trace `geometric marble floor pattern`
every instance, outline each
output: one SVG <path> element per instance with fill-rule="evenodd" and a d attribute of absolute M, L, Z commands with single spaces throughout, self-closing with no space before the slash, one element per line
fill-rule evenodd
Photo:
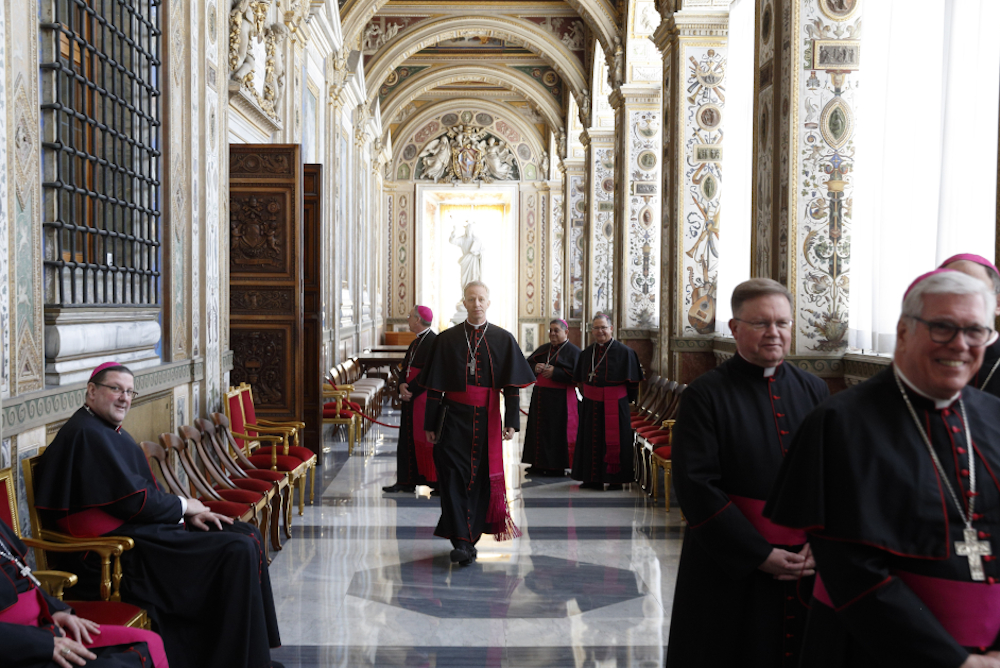
<path fill-rule="evenodd" d="M 478 544 L 478 561 L 469 567 L 449 563 L 450 542 L 432 536 L 440 511 L 439 501 L 420 486 L 415 494 L 383 494 L 381 487 L 395 482 L 395 452 L 398 430 L 375 426 L 348 458 L 346 443 L 327 437 L 324 466 L 317 470 L 316 502 L 294 518 L 293 535 L 269 565 L 283 644 L 271 656 L 289 668 L 429 666 L 434 667 L 626 667 L 658 668 L 663 665 L 682 531 L 679 511 L 665 512 L 662 501 L 654 507 L 638 489 L 610 492 L 582 490 L 569 478 L 531 478 L 520 463 L 520 435 L 505 443 L 505 472 L 512 515 L 523 536 L 502 543 L 485 534 Z M 381 421 L 398 424 L 399 411 L 385 410 Z"/>

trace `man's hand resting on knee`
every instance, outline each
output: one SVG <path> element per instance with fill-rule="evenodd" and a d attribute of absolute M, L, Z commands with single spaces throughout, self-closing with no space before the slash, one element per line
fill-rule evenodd
<path fill-rule="evenodd" d="M 213 512 L 198 499 L 188 498 L 185 516 L 185 521 L 204 531 L 210 530 L 213 524 L 218 530 L 222 530 L 222 523 L 233 524 L 233 519 L 223 515 Z"/>

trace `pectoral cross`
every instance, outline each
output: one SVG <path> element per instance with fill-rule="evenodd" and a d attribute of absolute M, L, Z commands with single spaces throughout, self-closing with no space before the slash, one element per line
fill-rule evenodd
<path fill-rule="evenodd" d="M 593 371 L 588 374 L 588 378 L 590 382 L 593 382 L 596 376 L 596 371 Z"/>
<path fill-rule="evenodd" d="M 469 370 L 469 373 L 474 376 L 476 371 L 476 363 L 475 358 L 470 359 L 470 360 L 467 365 Z"/>
<path fill-rule="evenodd" d="M 986 580 L 981 557 L 991 555 L 991 547 L 989 542 L 977 540 L 977 531 L 971 527 L 964 528 L 964 541 L 956 541 L 955 545 L 956 555 L 968 558 L 971 575 L 971 579 L 975 581 L 982 581 Z"/>

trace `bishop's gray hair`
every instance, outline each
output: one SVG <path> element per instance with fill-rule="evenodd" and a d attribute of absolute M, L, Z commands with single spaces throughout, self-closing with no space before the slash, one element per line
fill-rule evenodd
<path fill-rule="evenodd" d="M 965 295 L 972 294 L 981 296 L 983 304 L 983 309 L 981 325 L 992 328 L 994 311 L 996 304 L 996 296 L 981 280 L 955 270 L 949 270 L 929 276 L 918 283 L 905 295 L 902 302 L 901 317 L 920 318 L 923 313 L 925 295 L 932 294 Z"/>
<path fill-rule="evenodd" d="M 470 287 L 479 287 L 483 288 L 486 292 L 488 299 L 490 295 L 490 291 L 488 286 L 483 282 L 478 280 L 474 280 L 467 283 L 463 288 L 463 299 L 465 298 L 465 294 Z"/>

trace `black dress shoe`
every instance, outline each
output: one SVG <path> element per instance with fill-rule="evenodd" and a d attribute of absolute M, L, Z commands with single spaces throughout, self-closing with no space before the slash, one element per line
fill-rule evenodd
<path fill-rule="evenodd" d="M 386 486 L 382 487 L 383 492 L 388 493 L 398 493 L 402 492 L 407 493 L 411 493 L 415 492 L 415 485 L 402 485 L 398 483 L 391 486 Z"/>
<path fill-rule="evenodd" d="M 579 485 L 579 489 L 596 490 L 604 490 L 604 487 L 603 483 L 597 482 L 584 482 Z"/>
<path fill-rule="evenodd" d="M 467 566 L 472 564 L 476 558 L 475 548 L 471 546 L 462 545 L 455 548 L 450 552 L 450 559 L 452 563 L 457 563 L 462 566 Z"/>
<path fill-rule="evenodd" d="M 619 491 L 623 490 L 623 484 L 608 484 L 606 488 L 607 491 Z"/>
<path fill-rule="evenodd" d="M 429 494 L 432 497 L 440 497 L 440 490 L 436 488 L 432 488 Z"/>

